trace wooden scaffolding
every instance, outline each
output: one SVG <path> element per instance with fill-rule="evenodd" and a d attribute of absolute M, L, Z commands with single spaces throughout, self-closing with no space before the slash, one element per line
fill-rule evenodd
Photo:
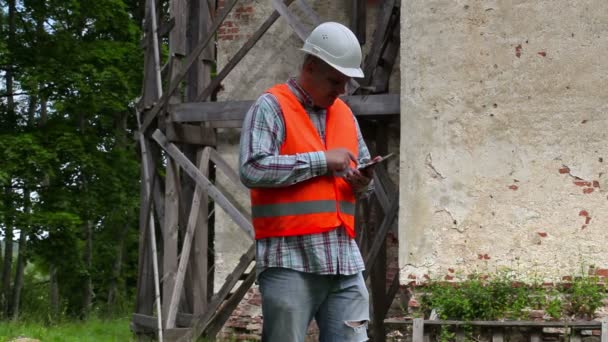
<path fill-rule="evenodd" d="M 231 199 L 215 182 L 215 171 L 223 172 L 245 194 L 249 190 L 241 185 L 238 175 L 216 151 L 216 128 L 239 127 L 252 101 L 215 101 L 215 94 L 222 81 L 277 20 L 282 17 L 302 40 L 312 30 L 294 15 L 290 7 L 297 6 L 315 24 L 321 20 L 305 0 L 271 0 L 274 10 L 222 69 L 212 78 L 216 32 L 239 0 L 224 0 L 222 8 L 216 11 L 216 0 L 147 0 L 142 46 L 144 50 L 144 75 L 143 94 L 137 106 L 139 129 L 137 136 L 141 155 L 141 191 L 139 261 L 136 306 L 132 319 L 132 329 L 139 334 L 158 334 L 159 339 L 174 341 L 192 341 L 202 336 L 213 339 L 255 280 L 253 241 L 221 288 L 214 292 L 213 215 L 210 206 L 219 205 L 248 236 L 253 236 L 250 214 L 238 209 Z M 388 152 L 387 124 L 399 119 L 399 95 L 388 93 L 389 78 L 399 50 L 399 0 L 384 0 L 379 6 L 376 28 L 368 55 L 364 59 L 365 78 L 351 83 L 349 94 L 344 98 L 358 118 L 374 155 Z M 395 224 L 398 206 L 398 192 L 385 170 L 379 167 L 375 176 L 375 189 L 373 195 L 357 203 L 357 220 L 358 239 L 367 269 L 365 276 L 370 278 L 373 315 L 371 331 L 375 341 L 384 341 L 383 320 L 399 286 L 398 274 L 386 284 L 386 235 Z M 365 38 L 366 0 L 351 0 L 351 27 L 363 45 Z M 168 41 L 169 56 L 161 59 L 160 52 Z"/>

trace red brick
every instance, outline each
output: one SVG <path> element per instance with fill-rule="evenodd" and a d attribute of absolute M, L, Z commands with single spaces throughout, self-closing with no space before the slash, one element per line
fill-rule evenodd
<path fill-rule="evenodd" d="M 543 57 L 546 57 L 546 52 L 542 51 L 538 52 L 538 56 L 539 55 Z"/>
<path fill-rule="evenodd" d="M 454 273 L 456 271 L 452 268 L 448 268 L 448 270 L 450 273 Z"/>
<path fill-rule="evenodd" d="M 594 180 L 593 183 L 593 187 L 598 188 L 600 187 L 599 181 Z"/>
<path fill-rule="evenodd" d="M 510 189 L 515 191 L 518 190 L 518 186 L 516 185 L 512 185 L 508 187 Z"/>
<path fill-rule="evenodd" d="M 581 228 L 581 230 L 583 230 L 588 226 L 586 225 L 582 225 Z"/>
<path fill-rule="evenodd" d="M 559 169 L 559 173 L 561 174 L 565 174 L 570 172 L 570 169 L 567 167 L 563 167 Z"/>
<path fill-rule="evenodd" d="M 482 254 L 478 254 L 478 259 L 481 259 L 479 260 L 483 259 L 483 255 Z"/>
<path fill-rule="evenodd" d="M 586 210 L 582 210 L 579 212 L 579 216 L 583 216 L 585 217 L 589 216 L 588 212 Z"/>
<path fill-rule="evenodd" d="M 223 26 L 229 27 L 233 27 L 234 25 L 235 24 L 231 21 L 224 21 L 222 25 Z"/>
<path fill-rule="evenodd" d="M 563 276 L 562 279 L 564 281 L 572 281 L 573 277 L 572 279 L 572 276 Z"/>
<path fill-rule="evenodd" d="M 585 222 L 585 224 L 589 224 L 590 220 L 591 222 L 591 217 L 587 216 L 589 217 L 586 217 Z"/>
<path fill-rule="evenodd" d="M 593 192 L 594 190 L 594 188 L 585 188 L 584 190 L 583 188 L 583 193 L 585 194 L 589 194 Z"/>
<path fill-rule="evenodd" d="M 414 279 L 414 280 L 418 278 L 413 274 L 409 274 L 408 277 L 408 279 Z"/>
<path fill-rule="evenodd" d="M 483 259 L 488 260 L 490 260 L 491 259 L 489 255 L 488 254 L 484 254 L 483 257 Z"/>
<path fill-rule="evenodd" d="M 587 181 L 574 181 L 573 183 L 578 186 L 579 186 L 583 187 L 581 186 L 589 187 L 593 184 L 592 183 Z"/>
<path fill-rule="evenodd" d="M 450 281 L 448 280 L 453 280 L 454 278 L 454 277 L 450 275 L 446 275 L 444 278 L 444 279 Z"/>
<path fill-rule="evenodd" d="M 548 234 L 545 232 L 537 232 L 537 234 L 541 237 L 547 237 Z"/>
<path fill-rule="evenodd" d="M 608 277 L 608 269 L 596 269 L 595 274 L 598 276 L 604 277 Z"/>

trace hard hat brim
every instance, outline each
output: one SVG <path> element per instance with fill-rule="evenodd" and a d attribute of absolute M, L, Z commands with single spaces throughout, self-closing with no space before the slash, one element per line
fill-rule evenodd
<path fill-rule="evenodd" d="M 364 78 L 364 74 L 361 68 L 348 68 L 339 66 L 334 63 L 327 61 L 327 59 L 321 56 L 313 51 L 311 51 L 305 47 L 299 50 L 314 56 L 320 59 L 329 65 L 336 70 L 345 75 L 352 78 Z"/>

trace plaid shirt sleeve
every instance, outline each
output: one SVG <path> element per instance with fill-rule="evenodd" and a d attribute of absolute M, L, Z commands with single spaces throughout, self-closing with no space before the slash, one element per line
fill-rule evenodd
<path fill-rule="evenodd" d="M 327 173 L 326 157 L 322 151 L 297 154 L 293 155 L 279 155 L 279 151 L 285 137 L 285 127 L 282 119 L 278 102 L 272 94 L 263 94 L 249 110 L 244 120 L 241 135 L 239 160 L 241 181 L 248 187 L 275 187 L 291 185 Z"/>

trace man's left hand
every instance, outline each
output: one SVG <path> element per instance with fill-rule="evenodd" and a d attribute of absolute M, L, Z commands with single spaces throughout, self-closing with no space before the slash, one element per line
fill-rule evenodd
<path fill-rule="evenodd" d="M 365 191 L 371 180 L 371 171 L 368 175 L 368 172 L 363 173 L 356 169 L 351 169 L 346 172 L 344 177 L 348 184 L 350 184 L 354 192 L 360 192 Z"/>

